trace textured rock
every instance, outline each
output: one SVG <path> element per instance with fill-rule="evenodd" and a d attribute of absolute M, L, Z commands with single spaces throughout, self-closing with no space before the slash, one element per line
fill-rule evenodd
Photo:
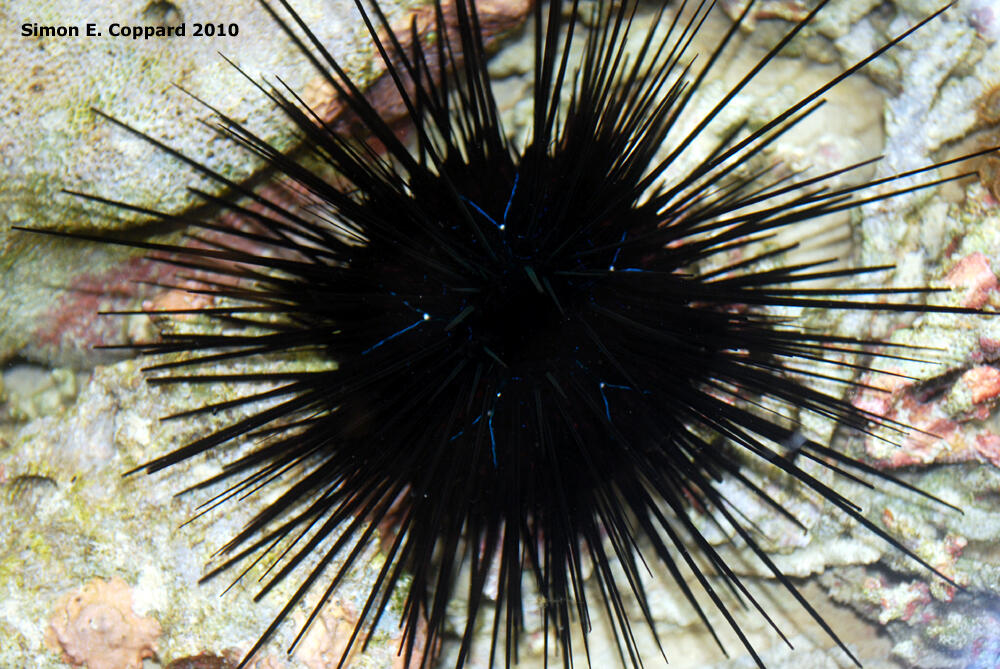
<path fill-rule="evenodd" d="M 7 4 L 2 11 L 6 29 L 0 35 L 0 80 L 6 93 L 0 100 L 0 144 L 5 177 L 0 184 L 0 358 L 32 344 L 38 357 L 83 366 L 87 346 L 116 333 L 87 331 L 88 320 L 72 313 L 74 306 L 92 313 L 99 299 L 79 299 L 91 289 L 106 299 L 129 268 L 113 269 L 127 261 L 128 254 L 116 249 L 70 244 L 57 245 L 30 235 L 8 233 L 10 226 L 115 229 L 143 218 L 132 212 L 89 214 L 79 201 L 60 192 L 63 187 L 177 212 L 194 202 L 184 186 L 195 185 L 214 191 L 220 187 L 91 112 L 93 107 L 129 123 L 239 180 L 259 170 L 258 162 L 236 152 L 211 128 L 197 123 L 208 111 L 171 85 L 177 84 L 223 111 L 253 123 L 264 137 L 287 148 L 292 140 L 278 112 L 266 105 L 246 105 L 250 85 L 216 53 L 220 51 L 242 65 L 250 76 L 279 76 L 300 89 L 315 75 L 290 41 L 277 34 L 267 14 L 252 0 L 227 3 L 223 12 L 217 3 L 195 0 L 175 4 L 119 0 L 98 5 L 51 0 Z M 317 0 L 304 0 L 296 5 L 327 45 L 364 82 L 374 78 L 373 49 L 349 0 L 336 0 L 339 10 Z M 187 36 L 142 40 L 111 37 L 111 23 L 153 25 L 185 23 Z M 23 37 L 20 24 L 77 26 L 79 37 Z M 237 37 L 194 37 L 194 22 L 222 22 L 239 26 Z M 41 342 L 31 337 L 36 331 L 52 337 L 65 330 L 64 340 L 79 341 L 80 350 L 68 350 L 62 341 Z M 94 23 L 101 36 L 86 37 L 86 23 Z M 258 47 L 266 34 L 269 49 Z"/>
<path fill-rule="evenodd" d="M 135 251 L 10 233 L 11 225 L 94 231 L 128 229 L 154 231 L 141 213 L 90 206 L 60 191 L 66 188 L 173 213 L 204 204 L 187 187 L 219 192 L 222 186 L 90 111 L 92 107 L 130 124 L 234 180 L 244 181 L 259 171 L 259 161 L 198 120 L 210 117 L 209 110 L 173 86 L 180 86 L 225 114 L 245 123 L 280 150 L 292 150 L 296 142 L 281 114 L 238 72 L 219 56 L 220 51 L 243 68 L 248 76 L 275 82 L 277 77 L 307 97 L 332 122 L 344 111 L 307 61 L 254 0 L 227 3 L 223 12 L 216 3 L 195 0 L 185 3 L 117 1 L 94 6 L 55 0 L 38 3 L 15 3 L 2 10 L 9 29 L 0 34 L 0 50 L 14 56 L 0 62 L 0 80 L 7 94 L 0 99 L 0 144 L 5 176 L 0 185 L 0 360 L 17 352 L 40 362 L 85 368 L 114 358 L 94 354 L 92 346 L 124 339 L 129 325 L 122 319 L 94 319 L 97 309 L 132 309 L 152 292 L 134 282 L 169 280 L 168 269 L 134 262 Z M 403 111 L 390 80 L 381 78 L 384 68 L 352 0 L 301 0 L 295 7 L 350 75 L 389 121 Z M 483 25 L 489 43 L 519 24 L 528 8 L 528 0 L 482 2 Z M 137 40 L 111 37 L 106 27 L 115 22 L 146 25 L 185 22 L 186 37 Z M 381 0 L 389 20 L 408 27 L 407 17 L 416 9 L 426 39 L 427 11 L 418 0 Z M 24 37 L 14 28 L 23 22 L 81 27 L 79 37 Z M 237 37 L 193 37 L 193 23 L 215 21 L 239 26 Z M 94 23 L 102 36 L 85 37 L 85 23 Z"/>

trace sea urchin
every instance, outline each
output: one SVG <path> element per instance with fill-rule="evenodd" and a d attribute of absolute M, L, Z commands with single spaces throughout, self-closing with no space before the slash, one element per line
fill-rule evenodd
<path fill-rule="evenodd" d="M 848 280 L 893 266 L 829 269 L 826 261 L 784 262 L 794 245 L 776 241 L 779 230 L 966 175 L 892 185 L 945 163 L 855 186 L 835 187 L 831 181 L 872 161 L 815 176 L 739 169 L 821 105 L 823 94 L 924 24 L 931 16 L 756 129 L 737 128 L 682 173 L 679 158 L 827 2 L 821 0 L 702 118 L 690 122 L 690 102 L 744 20 L 736 21 L 711 53 L 696 60 L 690 42 L 714 4 L 708 0 L 667 13 L 661 6 L 647 32 L 631 37 L 637 3 L 551 1 L 535 6 L 531 136 L 521 147 L 505 133 L 491 86 L 475 1 L 434 2 L 433 42 L 405 48 L 377 3 L 356 3 L 407 111 L 413 142 L 403 142 L 285 0 L 280 11 L 261 3 L 343 100 L 368 138 L 339 134 L 281 83 L 257 85 L 302 136 L 303 155 L 283 155 L 238 121 L 217 112 L 218 130 L 297 187 L 294 203 L 273 201 L 111 118 L 231 190 L 229 199 L 198 193 L 206 203 L 238 216 L 240 226 L 147 210 L 88 194 L 81 197 L 185 226 L 194 241 L 183 245 L 119 240 L 189 272 L 218 305 L 192 310 L 216 325 L 216 332 L 176 331 L 138 347 L 144 355 L 168 356 L 148 368 L 152 384 L 268 383 L 268 389 L 180 414 L 194 417 L 234 406 L 260 407 L 225 427 L 142 465 L 150 473 L 243 439 L 254 442 L 208 484 L 229 483 L 212 505 L 272 485 L 283 490 L 228 545 L 210 576 L 271 556 L 275 562 L 258 597 L 292 575 L 306 558 L 321 555 L 248 658 L 312 588 L 330 597 L 389 514 L 394 520 L 382 567 L 350 642 L 361 642 L 397 591 L 403 594 L 405 663 L 426 643 L 420 666 L 431 663 L 446 633 L 446 611 L 464 567 L 469 595 L 456 666 L 465 665 L 478 623 L 491 620 L 490 662 L 515 662 L 525 606 L 525 571 L 540 596 L 545 635 L 570 667 L 574 627 L 587 631 L 591 606 L 582 575 L 592 567 L 600 606 L 614 625 L 623 665 L 641 664 L 625 602 L 633 597 L 651 628 L 653 621 L 640 574 L 644 560 L 661 560 L 704 623 L 703 592 L 763 667 L 707 572 L 768 616 L 688 515 L 693 505 L 731 528 L 849 656 L 850 652 L 760 547 L 753 527 L 728 500 L 719 482 L 735 481 L 779 514 L 799 522 L 741 468 L 752 460 L 794 479 L 928 569 L 934 569 L 864 516 L 858 506 L 815 476 L 815 464 L 848 479 L 892 477 L 804 435 L 789 417 L 791 409 L 812 412 L 855 430 L 903 429 L 822 388 L 855 355 L 891 356 L 877 341 L 814 331 L 798 325 L 793 309 L 970 312 L 912 300 L 934 289 L 830 287 L 817 280 Z M 208 368 L 242 359 L 271 361 L 264 370 L 218 373 Z M 323 362 L 306 369 L 282 367 L 282 358 L 306 353 Z"/>

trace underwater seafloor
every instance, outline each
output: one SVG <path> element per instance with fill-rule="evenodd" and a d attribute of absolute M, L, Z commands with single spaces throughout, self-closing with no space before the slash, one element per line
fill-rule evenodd
<path fill-rule="evenodd" d="M 143 262 L 111 247 L 31 237 L 10 231 L 11 225 L 141 229 L 142 220 L 113 220 L 58 193 L 65 186 L 145 205 L 181 210 L 194 175 L 87 112 L 94 105 L 247 179 L 257 168 L 221 145 L 195 122 L 208 114 L 169 85 L 178 82 L 225 111 L 259 123 L 273 141 L 289 141 L 253 92 L 214 52 L 220 49 L 255 75 L 279 74 L 292 85 L 324 95 L 252 2 L 232 3 L 222 18 L 209 2 L 113 2 L 81 12 L 75 3 L 7 1 L 0 10 L 4 19 L 0 137 L 5 177 L 0 188 L 0 355 L 4 361 L 0 402 L 0 669 L 85 666 L 91 669 L 232 667 L 290 595 L 290 584 L 252 603 L 260 565 L 221 598 L 228 576 L 198 585 L 205 564 L 265 500 L 234 504 L 178 529 L 208 496 L 174 494 L 215 472 L 230 453 L 179 465 L 157 475 L 122 477 L 122 472 L 233 419 L 227 412 L 197 421 L 159 421 L 160 416 L 235 396 L 236 387 L 148 386 L 139 362 L 92 349 L 95 344 L 140 340 L 155 334 L 159 324 L 146 316 L 96 318 L 97 309 L 193 305 L 183 293 L 134 292 L 131 281 L 157 279 Z M 937 347 L 937 364 L 894 361 L 891 369 L 922 380 L 894 383 L 892 396 L 864 393 L 854 398 L 860 406 L 938 436 L 912 434 L 896 445 L 841 433 L 824 420 L 800 416 L 814 436 L 877 464 L 964 510 L 960 515 L 893 487 L 838 484 L 874 520 L 963 588 L 952 588 L 812 497 L 758 471 L 748 472 L 810 529 L 806 535 L 752 498 L 739 510 L 760 528 L 768 553 L 795 582 L 869 669 L 1000 667 L 1000 428 L 995 410 L 1000 391 L 1000 318 L 928 315 L 918 318 L 805 313 L 805 324 L 847 334 L 873 333 L 896 342 Z M 883 153 L 886 158 L 862 177 L 877 178 L 1000 142 L 1000 3 L 962 0 L 937 20 L 830 93 L 826 107 L 774 146 L 764 159 L 821 172 Z M 851 263 L 897 265 L 892 286 L 937 285 L 955 288 L 930 299 L 987 309 L 1000 307 L 1000 159 L 976 162 L 977 177 L 881 203 L 806 232 L 806 253 L 834 254 Z M 762 76 L 727 107 L 713 137 L 742 120 L 756 127 L 937 7 L 933 0 L 834 0 Z M 796 603 L 741 551 L 740 542 L 715 529 L 712 541 L 762 600 L 795 647 L 792 651 L 754 614 L 736 611 L 737 619 L 770 668 L 854 666 Z M 383 556 L 376 541 L 363 567 L 339 591 L 291 657 L 284 653 L 309 609 L 301 605 L 251 665 L 260 669 L 333 667 Z M 647 590 L 669 667 L 752 667 L 752 661 L 718 615 L 710 616 L 731 655 L 725 657 L 663 571 L 652 565 Z M 238 20 L 243 34 L 269 35 L 267 50 L 252 40 L 176 45 L 43 39 L 20 37 L 20 23 L 81 23 L 125 18 L 146 22 Z M 794 0 L 764 0 L 701 91 L 688 118 L 698 120 L 805 9 Z M 317 1 L 296 2 L 358 77 L 374 82 L 381 71 L 349 2 L 330 0 L 336 11 Z M 490 64 L 510 132 L 522 132 L 529 107 L 530 41 L 515 29 Z M 369 650 L 350 657 L 347 667 L 397 667 L 398 609 L 382 620 Z M 595 607 L 589 654 L 594 667 L 619 666 L 617 650 Z M 542 667 L 540 616 L 528 610 L 519 666 Z M 736 2 L 721 2 L 697 39 L 707 49 L 740 10 Z M 496 36 L 510 32 L 527 8 L 526 2 L 491 0 Z M 486 621 L 469 669 L 486 666 L 490 628 Z M 664 665 L 653 641 L 637 631 L 647 668 Z M 454 647 L 446 647 L 439 666 L 454 666 Z M 859 371 L 860 380 L 887 381 Z"/>

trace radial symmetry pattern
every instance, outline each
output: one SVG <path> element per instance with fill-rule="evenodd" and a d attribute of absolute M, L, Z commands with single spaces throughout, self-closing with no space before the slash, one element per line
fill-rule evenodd
<path fill-rule="evenodd" d="M 623 666 L 641 664 L 628 610 L 636 604 L 651 628 L 653 617 L 641 583 L 646 563 L 661 562 L 710 630 L 707 607 L 715 607 L 758 663 L 762 662 L 729 610 L 737 600 L 765 612 L 688 515 L 693 507 L 728 526 L 849 655 L 847 648 L 761 548 L 758 531 L 726 498 L 721 481 L 740 486 L 792 523 L 799 522 L 741 468 L 747 461 L 796 482 L 933 572 L 933 568 L 865 516 L 857 505 L 816 476 L 824 467 L 842 482 L 892 478 L 811 438 L 789 417 L 804 410 L 856 430 L 904 431 L 843 399 L 852 387 L 835 373 L 854 355 L 913 357 L 921 352 L 801 327 L 793 308 L 962 313 L 970 309 L 924 306 L 929 288 L 857 288 L 852 279 L 892 267 L 829 269 L 829 260 L 794 262 L 778 233 L 821 217 L 965 176 L 919 176 L 942 165 L 848 187 L 832 184 L 873 161 L 818 175 L 744 166 L 822 105 L 825 92 L 935 17 L 931 16 L 758 128 L 735 128 L 694 161 L 679 158 L 704 138 L 721 110 L 755 78 L 827 3 L 823 0 L 703 116 L 691 119 L 692 99 L 741 27 L 738 20 L 710 53 L 693 54 L 692 39 L 713 7 L 709 0 L 658 11 L 648 31 L 633 28 L 635 2 L 550 2 L 536 5 L 529 26 L 535 44 L 530 134 L 522 146 L 505 134 L 491 84 L 475 1 L 434 2 L 432 39 L 394 34 L 378 4 L 357 5 L 407 111 L 411 142 L 402 141 L 288 4 L 279 6 L 262 5 L 346 104 L 365 136 L 340 135 L 281 82 L 256 84 L 302 137 L 303 153 L 284 156 L 232 117 L 217 115 L 218 128 L 241 150 L 258 155 L 298 193 L 278 203 L 115 121 L 230 189 L 232 198 L 198 195 L 240 225 L 149 211 L 153 218 L 185 226 L 192 240 L 182 245 L 110 240 L 150 250 L 150 257 L 188 271 L 215 305 L 195 310 L 214 331 L 174 331 L 139 347 L 155 384 L 267 383 L 267 389 L 183 413 L 188 418 L 243 405 L 246 417 L 141 466 L 149 473 L 243 440 L 251 444 L 208 485 L 225 484 L 213 506 L 262 488 L 282 490 L 228 546 L 213 575 L 273 561 L 260 597 L 287 578 L 301 585 L 260 640 L 262 644 L 308 592 L 333 594 L 382 524 L 385 559 L 350 643 L 362 645 L 394 595 L 404 602 L 406 664 L 432 665 L 446 634 L 446 610 L 458 591 L 469 590 L 456 666 L 466 664 L 474 636 L 484 636 L 494 665 L 514 662 L 527 607 L 541 606 L 549 661 L 570 666 L 575 635 L 597 614 L 612 621 Z M 305 355 L 318 362 L 306 369 L 281 362 Z M 77 194 L 100 204 L 137 209 L 93 194 Z M 261 371 L 228 371 L 249 360 Z"/>

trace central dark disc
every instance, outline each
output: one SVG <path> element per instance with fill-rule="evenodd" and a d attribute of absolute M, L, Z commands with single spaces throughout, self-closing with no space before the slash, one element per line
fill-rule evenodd
<path fill-rule="evenodd" d="M 538 363 L 553 362 L 567 343 L 560 337 L 566 319 L 555 300 L 564 298 L 554 292 L 558 284 L 536 268 L 525 264 L 512 264 L 495 283 L 484 292 L 477 310 L 478 315 L 470 324 L 470 337 L 510 367 L 534 366 Z"/>

